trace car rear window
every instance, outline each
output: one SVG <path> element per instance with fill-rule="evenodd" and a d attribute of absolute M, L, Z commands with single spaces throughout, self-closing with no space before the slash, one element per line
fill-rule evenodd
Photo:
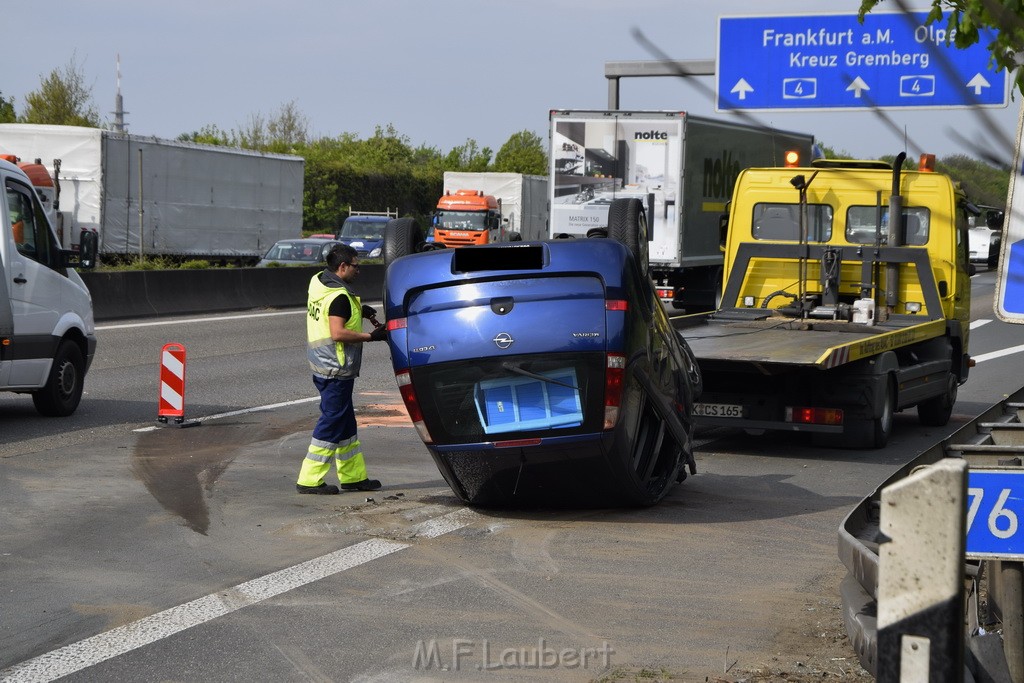
<path fill-rule="evenodd" d="M 605 353 L 557 353 L 512 356 L 435 364 L 412 369 L 412 378 L 427 427 L 436 441 L 446 443 L 472 443 L 529 437 L 567 435 L 600 431 L 603 425 Z"/>

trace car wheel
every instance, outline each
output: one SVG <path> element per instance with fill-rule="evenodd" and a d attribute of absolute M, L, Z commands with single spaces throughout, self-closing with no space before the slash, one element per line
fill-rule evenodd
<path fill-rule="evenodd" d="M 665 422 L 650 405 L 646 405 L 642 411 L 636 434 L 632 446 L 627 452 L 628 460 L 624 463 L 629 472 L 629 477 L 622 482 L 622 495 L 628 503 L 641 506 L 652 505 L 660 501 L 667 493 L 672 484 L 676 482 L 676 476 L 683 460 L 682 450 L 673 438 L 669 429 Z"/>
<path fill-rule="evenodd" d="M 944 393 L 920 403 L 917 408 L 919 421 L 922 425 L 931 426 L 945 426 L 950 419 L 954 405 L 957 399 L 958 389 L 958 381 L 954 373 L 948 373 L 946 389 Z"/>
<path fill-rule="evenodd" d="M 382 253 L 385 266 L 394 260 L 419 251 L 424 241 L 423 231 L 415 220 L 411 218 L 401 218 L 391 220 L 387 223 L 384 233 L 384 243 Z"/>
<path fill-rule="evenodd" d="M 648 275 L 649 263 L 648 254 L 649 248 L 647 219 L 643 204 L 638 198 L 614 200 L 611 204 L 608 215 L 608 227 L 609 237 L 623 243 L 631 252 L 640 272 L 644 275 Z"/>
<path fill-rule="evenodd" d="M 59 417 L 71 415 L 79 405 L 83 390 L 85 367 L 82 352 L 79 346 L 73 342 L 64 339 L 60 344 L 54 358 L 46 384 L 43 388 L 32 393 L 33 402 L 38 412 L 44 416 Z"/>

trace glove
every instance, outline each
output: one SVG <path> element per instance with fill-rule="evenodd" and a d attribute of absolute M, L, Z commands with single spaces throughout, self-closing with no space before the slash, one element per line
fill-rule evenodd
<path fill-rule="evenodd" d="M 361 310 L 363 318 L 372 318 L 377 315 L 377 311 L 373 307 L 363 304 Z"/>
<path fill-rule="evenodd" d="M 386 326 L 381 326 L 376 328 L 370 332 L 370 341 L 386 341 L 388 337 Z"/>

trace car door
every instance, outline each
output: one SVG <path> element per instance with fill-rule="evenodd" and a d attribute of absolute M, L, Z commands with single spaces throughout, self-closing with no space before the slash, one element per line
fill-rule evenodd
<path fill-rule="evenodd" d="M 27 185 L 12 178 L 5 179 L 5 199 L 12 226 L 19 221 L 23 224 L 12 233 L 14 249 L 10 251 L 5 283 L 8 288 L 14 338 L 8 386 L 38 387 L 44 383 L 54 351 L 55 342 L 53 335 L 61 308 L 61 295 L 64 275 L 53 268 L 59 263 L 56 242 L 42 208 L 35 195 Z"/>

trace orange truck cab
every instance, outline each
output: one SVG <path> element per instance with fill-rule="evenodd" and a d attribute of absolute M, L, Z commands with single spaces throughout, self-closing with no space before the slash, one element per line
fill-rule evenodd
<path fill-rule="evenodd" d="M 447 190 L 438 202 L 433 221 L 433 241 L 450 248 L 471 245 L 477 245 L 505 241 L 504 229 L 501 213 L 501 201 L 478 190 L 461 189 L 453 192 Z"/>

